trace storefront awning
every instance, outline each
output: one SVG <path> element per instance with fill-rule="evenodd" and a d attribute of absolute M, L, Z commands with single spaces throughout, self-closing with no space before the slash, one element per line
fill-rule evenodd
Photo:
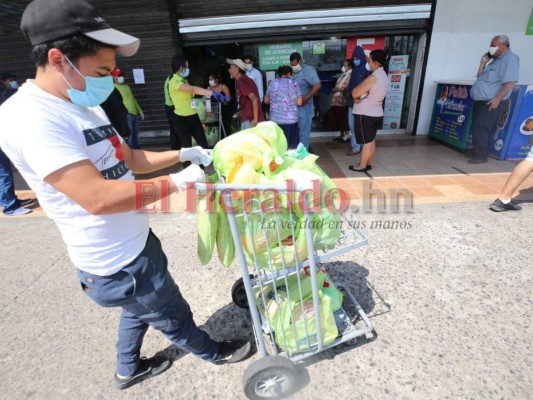
<path fill-rule="evenodd" d="M 364 7 L 291 12 L 252 14 L 231 16 L 179 19 L 179 31 L 184 45 L 220 42 L 231 40 L 237 40 L 241 42 L 256 40 L 260 37 L 268 38 L 279 37 L 285 39 L 289 36 L 309 36 L 331 32 L 340 33 L 345 32 L 349 33 L 387 30 L 388 33 L 399 33 L 400 31 L 425 29 L 431 13 L 431 3 L 426 4 L 374 7 Z"/>

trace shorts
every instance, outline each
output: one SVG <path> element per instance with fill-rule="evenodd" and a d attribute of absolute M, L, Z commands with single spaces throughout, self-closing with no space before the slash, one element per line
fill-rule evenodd
<path fill-rule="evenodd" d="M 376 136 L 377 130 L 381 128 L 383 123 L 383 117 L 376 117 L 368 116 L 364 115 L 354 114 L 354 125 L 356 141 L 359 144 L 363 144 L 372 142 Z"/>
<path fill-rule="evenodd" d="M 529 152 L 528 153 L 525 159 L 530 162 L 533 162 L 533 145 L 532 145 Z"/>

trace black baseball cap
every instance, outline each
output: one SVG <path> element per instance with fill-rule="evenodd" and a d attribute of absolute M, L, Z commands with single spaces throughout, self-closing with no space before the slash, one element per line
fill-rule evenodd
<path fill-rule="evenodd" d="M 116 54 L 127 57 L 134 56 L 140 45 L 140 39 L 114 29 L 110 26 L 92 3 L 87 0 L 33 0 L 26 8 L 22 16 L 21 25 L 22 32 L 32 45 L 37 45 L 72 36 L 82 34 L 99 42 L 116 47 Z"/>

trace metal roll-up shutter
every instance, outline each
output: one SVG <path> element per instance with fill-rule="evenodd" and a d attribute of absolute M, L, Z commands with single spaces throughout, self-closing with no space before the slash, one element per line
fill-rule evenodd
<path fill-rule="evenodd" d="M 174 37 L 168 4 L 166 0 L 132 0 L 128 1 L 118 0 L 92 0 L 110 25 L 114 28 L 141 38 L 141 46 L 139 51 L 135 56 L 128 58 L 117 57 L 117 66 L 124 71 L 126 79 L 145 114 L 145 120 L 140 122 L 141 136 L 143 131 L 168 131 L 169 127 L 164 112 L 164 100 L 163 87 L 165 79 L 170 73 L 170 62 L 176 51 Z M 1 0 L 0 5 L 0 32 L 2 43 L 0 47 L 0 70 L 14 73 L 20 81 L 35 77 L 35 68 L 30 58 L 31 46 L 25 39 L 20 30 L 20 22 L 22 14 L 30 0 Z M 132 73 L 133 68 L 143 68 L 146 83 L 142 85 L 134 85 Z"/>
<path fill-rule="evenodd" d="M 125 77 L 145 115 L 144 121 L 140 121 L 141 138 L 143 131 L 168 131 L 169 127 L 164 111 L 164 95 L 163 88 L 165 79 L 170 73 L 170 62 L 175 53 L 175 45 L 167 0 L 132 0 L 128 1 L 118 0 L 92 0 L 109 24 L 115 28 L 140 38 L 141 44 L 139 51 L 135 56 L 128 58 L 117 57 L 117 65 L 125 72 Z M 145 84 L 134 84 L 132 72 L 134 68 L 142 68 L 144 72 Z"/>
<path fill-rule="evenodd" d="M 354 3 L 366 3 L 368 2 L 343 2 L 344 7 L 316 9 L 316 4 L 305 10 L 267 12 L 250 14 L 249 10 L 254 8 L 248 4 L 248 14 L 240 14 L 234 13 L 230 15 L 203 17 L 186 17 L 178 11 L 180 37 L 184 46 L 220 43 L 232 41 L 245 42 L 256 42 L 261 39 L 276 40 L 289 40 L 293 37 L 305 39 L 334 33 L 338 35 L 363 34 L 367 32 L 390 34 L 399 34 L 426 30 L 429 25 L 432 4 L 427 2 L 415 4 L 404 4 L 400 1 L 390 5 L 375 6 L 383 2 L 375 1 L 372 6 L 360 7 L 353 7 Z M 231 0 L 225 10 L 230 10 Z M 331 3 L 336 2 L 318 2 L 318 4 Z M 353 6 L 346 7 L 347 3 Z"/>

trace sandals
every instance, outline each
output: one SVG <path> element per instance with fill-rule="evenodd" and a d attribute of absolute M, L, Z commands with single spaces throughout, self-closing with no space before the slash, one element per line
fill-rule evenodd
<path fill-rule="evenodd" d="M 355 168 L 355 166 L 351 165 L 348 168 L 352 171 L 357 172 L 361 172 L 365 173 L 370 170 L 372 169 L 372 167 L 371 165 L 367 165 L 366 167 L 359 169 Z"/>

